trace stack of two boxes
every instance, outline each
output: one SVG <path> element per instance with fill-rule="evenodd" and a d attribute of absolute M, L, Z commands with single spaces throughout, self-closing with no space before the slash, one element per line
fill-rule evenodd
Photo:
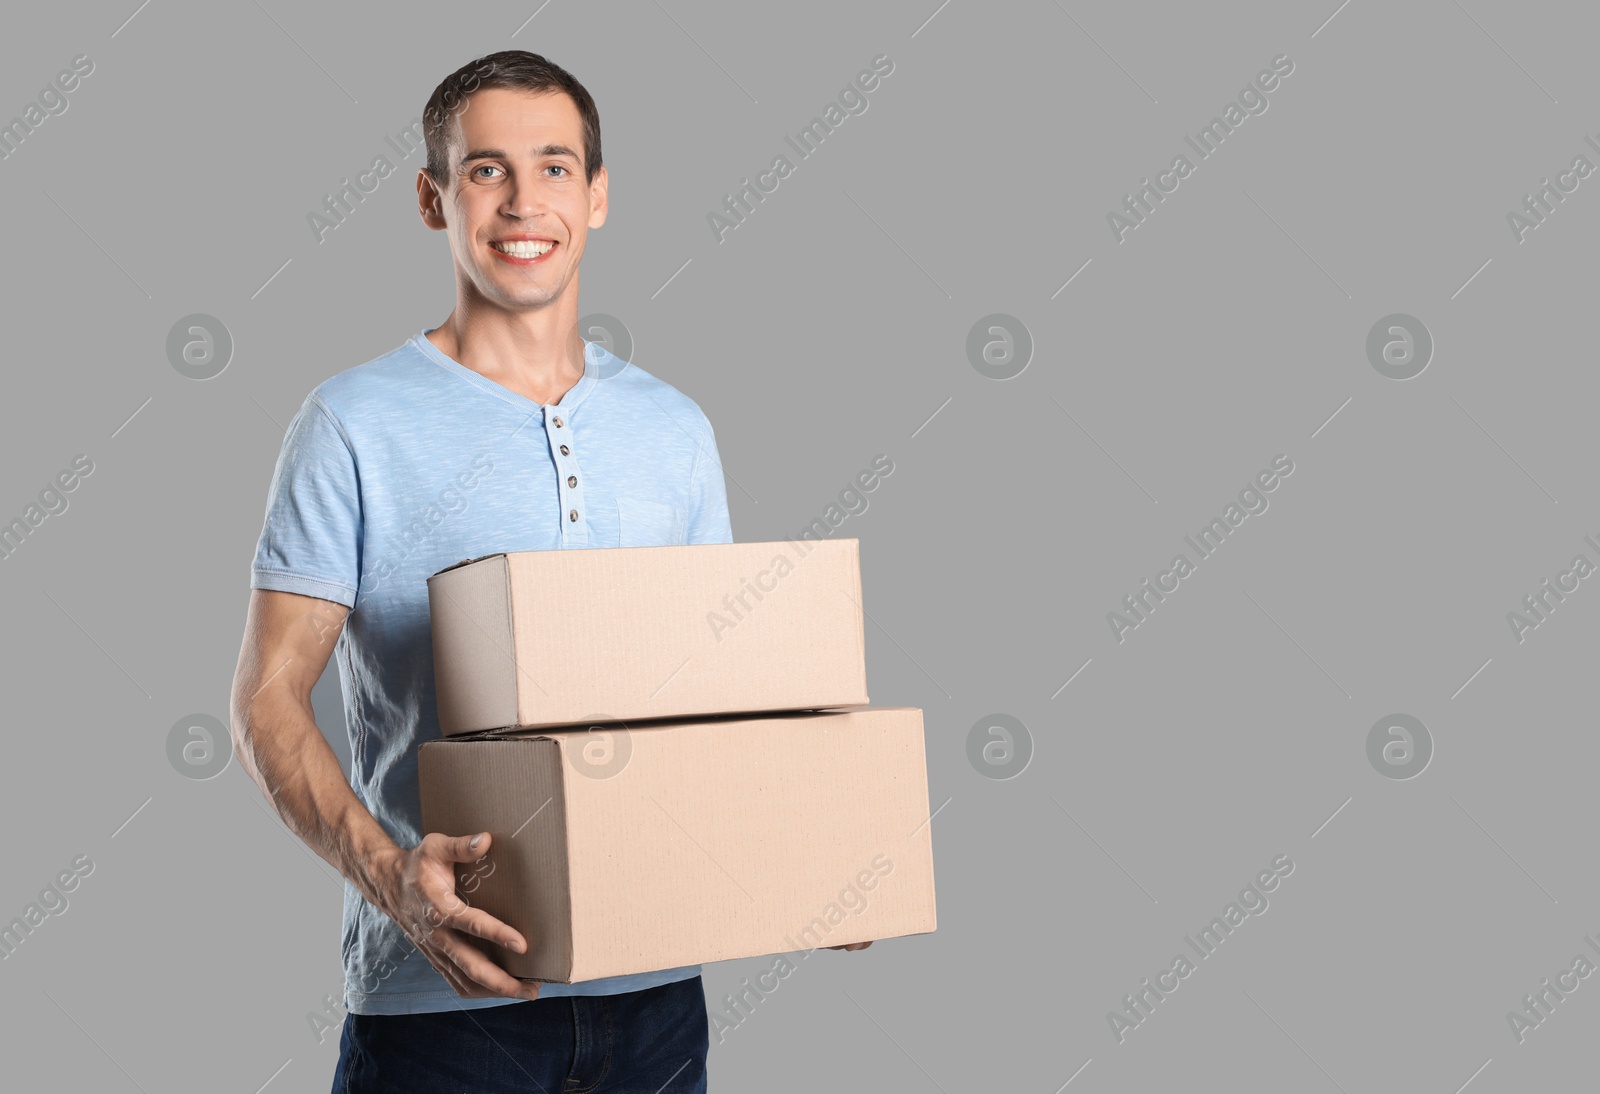
<path fill-rule="evenodd" d="M 524 955 L 488 945 L 490 957 L 519 979 L 563 983 L 931 932 L 936 914 L 921 710 L 867 707 L 858 543 L 856 539 L 505 553 L 461 563 L 428 579 L 441 738 L 421 746 L 419 771 L 424 831 L 458 835 L 486 831 L 493 835 L 486 861 L 458 868 L 462 898 L 512 926 L 529 941 Z"/>

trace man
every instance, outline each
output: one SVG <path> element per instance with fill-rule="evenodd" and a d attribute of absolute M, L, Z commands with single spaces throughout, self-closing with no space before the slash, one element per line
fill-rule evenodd
<path fill-rule="evenodd" d="M 455 266 L 457 305 L 444 322 L 372 361 L 333 376 L 313 389 L 290 424 L 276 467 L 254 561 L 245 637 L 233 688 L 232 729 L 237 755 L 285 823 L 347 878 L 342 941 L 347 1006 L 335 1091 L 638 1091 L 648 1094 L 705 1090 L 708 1025 L 698 965 L 567 985 L 520 983 L 490 961 L 490 946 L 525 950 L 528 941 L 456 894 L 456 864 L 486 863 L 488 833 L 423 833 L 416 774 L 418 745 L 438 734 L 425 578 L 461 559 L 502 551 L 732 542 L 725 488 L 712 427 L 697 405 L 675 388 L 580 337 L 577 276 L 588 233 L 607 218 L 607 185 L 595 102 L 573 76 L 536 54 L 508 50 L 467 65 L 438 85 L 424 115 L 428 161 L 416 179 L 422 222 L 447 235 Z M 309 694 L 336 651 L 352 748 L 349 783 L 314 720 Z"/>

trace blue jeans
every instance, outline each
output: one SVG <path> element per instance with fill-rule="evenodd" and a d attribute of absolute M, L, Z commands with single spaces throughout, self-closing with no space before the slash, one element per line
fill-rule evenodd
<path fill-rule="evenodd" d="M 709 1047 L 709 1027 L 701 976 L 631 992 L 611 995 L 540 998 L 491 1007 L 407 1015 L 346 1015 L 332 1094 L 511 1094 L 704 1094 L 707 1088 L 706 1059 Z"/>

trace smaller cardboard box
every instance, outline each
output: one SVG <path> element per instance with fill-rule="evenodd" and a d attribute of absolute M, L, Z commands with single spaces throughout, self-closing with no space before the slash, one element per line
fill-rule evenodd
<path fill-rule="evenodd" d="M 489 831 L 491 846 L 481 861 L 457 866 L 460 897 L 513 927 L 530 942 L 524 955 L 484 941 L 481 948 L 510 974 L 524 980 L 567 983 L 737 958 L 778 954 L 935 931 L 936 916 L 922 712 L 913 708 L 863 708 L 845 711 L 797 712 L 438 739 L 420 746 L 419 771 L 423 829 L 454 836 Z"/>
<path fill-rule="evenodd" d="M 591 722 L 770 710 L 813 709 L 866 704 L 867 699 L 858 541 L 842 539 L 518 552 L 491 555 L 447 568 L 428 579 L 438 713 L 443 734 L 509 727 L 540 728 Z"/>

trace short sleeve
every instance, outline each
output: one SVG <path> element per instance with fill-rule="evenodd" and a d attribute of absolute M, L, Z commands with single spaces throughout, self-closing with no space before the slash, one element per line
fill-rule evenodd
<path fill-rule="evenodd" d="M 354 607 L 359 585 L 362 532 L 361 505 L 357 464 L 346 438 L 330 411 L 313 391 L 290 422 L 269 488 L 264 524 L 252 565 L 251 587 L 313 596 Z"/>
<path fill-rule="evenodd" d="M 713 431 L 708 421 L 703 416 L 705 435 L 699 446 L 692 476 L 691 492 L 691 509 L 688 521 L 688 544 L 729 543 L 733 542 L 726 492 L 725 479 Z"/>

